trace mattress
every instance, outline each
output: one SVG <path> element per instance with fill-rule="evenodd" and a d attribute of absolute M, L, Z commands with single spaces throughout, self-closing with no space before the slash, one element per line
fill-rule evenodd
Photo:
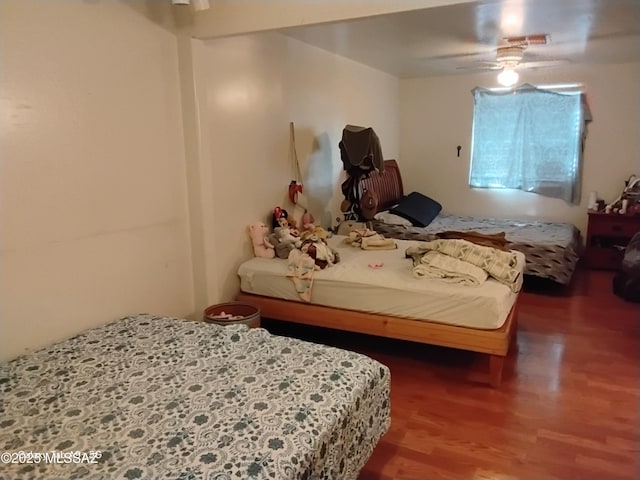
<path fill-rule="evenodd" d="M 389 424 L 389 368 L 363 355 L 294 339 L 274 336 L 262 329 L 249 329 L 242 325 L 223 326 L 142 314 L 122 319 L 0 366 L 0 452 L 4 452 L 0 478 L 93 479 L 137 478 L 232 479 L 355 479 Z"/>
<path fill-rule="evenodd" d="M 473 231 L 485 234 L 504 232 L 509 248 L 523 253 L 526 257 L 525 274 L 549 279 L 564 285 L 569 284 L 578 261 L 581 248 L 579 229 L 569 223 L 554 223 L 538 221 L 525 221 L 450 215 L 441 212 L 427 227 L 407 227 L 389 224 L 379 221 L 372 221 L 372 228 L 388 238 L 423 240 L 432 239 L 434 234 L 449 231 Z"/>
<path fill-rule="evenodd" d="M 320 305 L 392 316 L 430 321 L 479 329 L 497 329 L 502 326 L 517 297 L 508 286 L 491 279 L 479 286 L 460 286 L 433 279 L 417 278 L 413 275 L 412 260 L 405 257 L 405 250 L 410 246 L 417 245 L 418 241 L 396 240 L 398 248 L 394 250 L 364 250 L 344 244 L 344 236 L 337 235 L 329 239 L 329 245 L 339 253 L 340 261 L 336 264 L 314 273 L 311 297 L 311 302 Z M 253 258 L 241 264 L 238 270 L 242 292 L 295 301 L 301 301 L 291 279 L 286 276 L 287 260 L 277 259 Z M 517 253 L 520 270 L 524 265 L 524 255 Z M 368 267 L 381 262 L 383 266 L 379 268 Z"/>

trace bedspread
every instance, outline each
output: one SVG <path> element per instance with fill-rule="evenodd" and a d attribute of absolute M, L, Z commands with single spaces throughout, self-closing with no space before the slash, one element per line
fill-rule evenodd
<path fill-rule="evenodd" d="M 389 424 L 389 370 L 382 364 L 356 353 L 272 335 L 262 329 L 248 329 L 242 325 L 223 326 L 156 316 L 144 315 L 122 319 L 0 366 L 0 451 L 101 451 L 101 457 L 97 464 L 0 464 L 0 478 L 131 479 L 139 478 L 206 479 L 354 479 Z"/>

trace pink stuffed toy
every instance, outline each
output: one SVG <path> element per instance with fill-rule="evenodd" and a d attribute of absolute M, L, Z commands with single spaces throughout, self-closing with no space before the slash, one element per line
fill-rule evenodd
<path fill-rule="evenodd" d="M 303 231 L 308 231 L 312 232 L 316 229 L 315 221 L 314 217 L 309 212 L 305 212 L 302 216 L 301 218 L 302 228 Z"/>
<path fill-rule="evenodd" d="M 264 222 L 257 222 L 249 225 L 249 232 L 253 247 L 254 253 L 256 257 L 271 258 L 275 258 L 275 250 L 273 245 L 268 240 L 269 229 Z"/>

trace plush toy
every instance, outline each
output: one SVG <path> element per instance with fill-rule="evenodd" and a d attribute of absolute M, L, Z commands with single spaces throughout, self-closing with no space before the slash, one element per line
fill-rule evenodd
<path fill-rule="evenodd" d="M 277 233 L 272 233 L 269 237 L 269 241 L 274 245 L 275 251 L 277 257 L 283 259 L 287 259 L 291 250 L 296 249 L 295 245 L 291 242 L 280 242 L 276 234 Z"/>
<path fill-rule="evenodd" d="M 295 248 L 299 248 L 301 245 L 301 241 L 299 237 L 293 235 L 288 227 L 279 227 L 274 230 L 274 234 L 277 239 L 278 243 L 291 244 Z"/>
<path fill-rule="evenodd" d="M 313 236 L 317 237 L 324 241 L 325 241 L 330 237 L 330 233 L 322 227 L 314 225 L 314 230 L 306 230 L 301 233 L 300 238 L 303 243 L 308 239 Z"/>
<path fill-rule="evenodd" d="M 254 252 L 256 257 L 271 258 L 275 258 L 275 250 L 274 246 L 267 237 L 269 233 L 267 225 L 262 222 L 258 222 L 251 224 L 248 228 Z"/>
<path fill-rule="evenodd" d="M 329 232 L 322 227 L 315 224 L 314 216 L 309 212 L 305 212 L 301 218 L 301 222 L 302 226 L 301 228 L 300 237 L 303 242 L 308 238 L 313 235 L 318 237 L 326 241 L 330 236 Z"/>
<path fill-rule="evenodd" d="M 274 209 L 272 216 L 272 223 L 271 228 L 274 229 L 280 227 L 282 227 L 283 219 L 286 221 L 284 226 L 288 226 L 291 230 L 291 232 L 294 236 L 298 236 L 299 232 L 297 224 L 295 220 L 288 214 L 287 210 L 283 209 L 277 205 Z"/>
<path fill-rule="evenodd" d="M 315 220 L 312 214 L 308 212 L 306 212 L 302 215 L 301 220 L 301 230 L 302 232 L 309 231 L 314 231 L 316 227 L 315 223 Z"/>
<path fill-rule="evenodd" d="M 336 230 L 338 235 L 344 235 L 348 236 L 352 231 L 366 229 L 366 223 L 362 222 L 358 222 L 354 220 L 342 220 L 338 225 Z"/>
<path fill-rule="evenodd" d="M 339 262 L 339 257 L 338 252 L 328 246 L 325 240 L 320 238 L 317 236 L 312 234 L 307 236 L 305 240 L 304 240 L 300 249 L 303 253 L 307 253 L 314 261 L 316 268 L 323 269 L 334 264 Z"/>
<path fill-rule="evenodd" d="M 281 217 L 279 220 L 279 226 L 274 228 L 273 233 L 269 236 L 268 241 L 274 245 L 276 253 L 279 258 L 288 258 L 290 251 L 300 247 L 301 245 L 301 239 L 293 233 L 298 233 L 290 228 L 285 217 Z"/>

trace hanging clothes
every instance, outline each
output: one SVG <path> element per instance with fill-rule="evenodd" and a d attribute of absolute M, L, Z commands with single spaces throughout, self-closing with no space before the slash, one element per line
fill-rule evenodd
<path fill-rule="evenodd" d="M 347 178 L 340 187 L 345 198 L 340 208 L 348 219 L 362 221 L 362 211 L 360 203 L 360 188 L 359 183 L 362 178 L 367 178 L 373 170 L 382 173 L 384 169 L 384 159 L 379 138 L 371 127 L 362 127 L 347 124 L 343 130 L 342 139 L 339 143 L 339 147 L 344 169 L 347 173 Z"/>

